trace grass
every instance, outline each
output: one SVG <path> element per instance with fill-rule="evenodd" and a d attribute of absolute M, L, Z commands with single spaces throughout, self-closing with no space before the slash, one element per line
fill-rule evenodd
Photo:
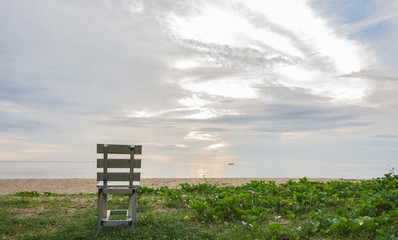
<path fill-rule="evenodd" d="M 143 187 L 139 189 L 137 220 L 137 230 L 132 232 L 126 227 L 104 227 L 100 233 L 96 231 L 97 198 L 95 194 L 60 195 L 49 193 L 22 192 L 14 195 L 0 195 L 0 239 L 281 239 L 355 239 L 398 240 L 398 176 L 390 173 L 381 178 L 357 182 L 336 181 L 327 183 L 309 182 L 305 177 L 298 182 L 291 181 L 278 185 L 273 182 L 254 181 L 238 187 L 205 183 L 196 185 L 182 184 L 180 189 L 171 189 L 164 187 L 156 189 Z M 127 208 L 127 199 L 122 196 L 112 196 L 109 200 L 109 208 Z"/>
<path fill-rule="evenodd" d="M 0 196 L 0 239 L 209 239 L 213 239 L 217 237 L 217 231 L 201 224 L 186 222 L 182 221 L 180 217 L 182 214 L 181 210 L 173 209 L 168 209 L 160 203 L 157 207 L 160 210 L 153 210 L 153 218 L 148 218 L 148 213 L 142 210 L 149 207 L 143 205 L 142 198 L 140 204 L 141 206 L 137 214 L 138 224 L 138 229 L 133 233 L 126 227 L 104 227 L 101 232 L 96 232 L 96 195 L 90 194 L 79 195 L 57 196 L 50 197 L 39 195 L 32 196 L 32 193 L 20 193 L 16 195 Z M 113 207 L 119 208 L 123 207 L 123 203 L 118 205 L 114 204 L 115 200 L 120 198 L 115 198 L 109 201 Z M 142 197 L 146 199 L 153 199 L 153 194 Z"/>

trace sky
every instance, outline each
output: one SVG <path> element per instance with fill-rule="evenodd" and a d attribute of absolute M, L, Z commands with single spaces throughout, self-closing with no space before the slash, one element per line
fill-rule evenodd
<path fill-rule="evenodd" d="M 96 143 L 143 144 L 142 177 L 305 177 L 370 178 L 380 176 L 398 167 L 398 43 L 398 2 L 393 0 L 314 1 L 284 0 L 277 1 L 235 0 L 203 1 L 199 0 L 53 1 L 2 0 L 0 6 L 0 178 L 94 177 L 95 171 Z"/>

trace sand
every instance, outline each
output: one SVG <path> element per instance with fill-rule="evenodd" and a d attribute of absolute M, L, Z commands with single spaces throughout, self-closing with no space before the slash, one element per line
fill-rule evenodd
<path fill-rule="evenodd" d="M 19 192 L 30 191 L 28 192 L 34 191 L 41 193 L 48 192 L 62 194 L 96 193 L 97 189 L 96 185 L 97 183 L 95 179 L 0 179 L 0 195 L 14 194 Z M 206 178 L 208 179 L 200 178 L 145 178 L 141 180 L 141 186 L 157 188 L 164 186 L 171 188 L 178 188 L 180 183 L 196 184 L 205 182 L 221 184 L 225 183 L 226 185 L 239 186 L 253 180 L 274 181 L 278 184 L 287 182 L 290 178 Z M 341 179 L 316 178 L 309 179 L 309 180 L 323 182 L 339 180 Z M 360 179 L 343 179 L 346 181 L 360 181 Z M 298 181 L 298 179 L 291 178 L 295 181 Z"/>

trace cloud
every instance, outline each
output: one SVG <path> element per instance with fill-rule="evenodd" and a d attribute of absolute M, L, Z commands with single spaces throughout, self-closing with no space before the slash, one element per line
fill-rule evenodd
<path fill-rule="evenodd" d="M 327 1 L 309 1 L 310 4 L 316 12 L 330 23 L 333 27 L 334 31 L 341 35 L 346 36 L 351 39 L 360 41 L 367 51 L 373 53 L 366 58 L 367 68 L 371 68 L 383 66 L 388 68 L 388 71 L 395 71 L 397 64 L 396 58 L 398 51 L 398 47 L 392 43 L 398 40 L 398 30 L 397 32 L 398 20 L 397 13 L 398 7 L 398 3 L 386 0 L 378 1 L 373 0 L 361 1 L 355 1 L 348 4 L 344 1 L 339 0 L 332 3 Z"/>
<path fill-rule="evenodd" d="M 214 141 L 218 139 L 216 134 L 211 133 L 207 133 L 198 131 L 190 131 L 185 138 L 186 139 L 200 140 L 205 141 Z"/>
<path fill-rule="evenodd" d="M 153 146 L 154 148 L 165 151 L 176 150 L 181 150 L 187 148 L 187 146 L 183 144 L 168 144 L 150 143 L 143 143 L 144 146 L 149 147 L 147 146 L 151 147 Z"/>
<path fill-rule="evenodd" d="M 285 166 L 298 161 L 321 161 L 326 164 L 335 157 L 354 164 L 356 159 L 372 162 L 377 154 L 363 155 L 367 141 L 382 142 L 394 142 L 398 98 L 395 66 L 397 62 L 394 43 L 397 36 L 394 11 L 396 4 L 384 4 L 373 9 L 360 3 L 297 1 L 164 1 L 83 2 L 57 2 L 32 4 L 27 1 L 0 3 L 0 86 L 0 139 L 7 154 L 0 158 L 21 159 L 29 154 L 15 147 L 14 144 L 37 144 L 37 150 L 28 151 L 32 158 L 49 159 L 69 158 L 69 154 L 57 157 L 55 152 L 44 152 L 48 144 L 76 150 L 72 155 L 83 161 L 92 158 L 94 143 L 105 142 L 144 144 L 145 159 L 156 167 L 156 163 L 179 164 L 192 163 L 201 165 L 249 162 L 253 164 L 271 161 Z M 390 149 L 388 153 L 380 151 L 388 163 L 396 152 Z M 64 153 L 64 149 L 55 147 L 51 150 Z M 224 172 L 215 166 L 212 172 Z"/>
<path fill-rule="evenodd" d="M 215 143 L 217 144 L 213 144 L 206 147 L 206 149 L 212 151 L 212 150 L 216 150 L 221 152 L 225 151 L 223 149 L 227 147 L 229 145 L 225 143 Z"/>
<path fill-rule="evenodd" d="M 243 3 L 238 2 L 213 4 L 200 2 L 192 5 L 183 5 L 187 10 L 180 14 L 176 12 L 170 12 L 165 18 L 165 22 L 170 32 L 170 39 L 179 46 L 197 54 L 194 59 L 187 62 L 180 61 L 175 64 L 184 67 L 180 69 L 188 74 L 185 78 L 178 82 L 185 88 L 193 91 L 203 91 L 207 89 L 206 93 L 239 98 L 245 97 L 250 98 L 256 97 L 256 90 L 252 84 L 268 84 L 278 83 L 291 89 L 300 88 L 307 89 L 308 93 L 329 98 L 333 101 L 354 102 L 363 99 L 370 91 L 369 83 L 364 78 L 349 78 L 340 76 L 356 72 L 364 68 L 363 59 L 371 55 L 363 49 L 360 43 L 335 34 L 327 23 L 321 19 L 304 3 L 293 3 L 290 9 L 296 9 L 292 12 L 284 10 L 287 3 L 261 3 L 254 1 L 248 1 Z M 218 68 L 221 72 L 227 72 L 232 68 L 236 76 L 230 76 L 224 81 L 229 84 L 221 86 L 224 80 L 217 75 L 217 80 L 207 76 L 206 80 L 197 77 L 193 79 L 189 79 L 189 69 L 202 69 L 204 67 Z M 231 90 L 235 88 L 240 89 L 239 94 Z M 217 19 L 216 16 L 224 16 Z"/>
<path fill-rule="evenodd" d="M 36 132 L 45 130 L 54 129 L 54 124 L 42 119 L 30 108 L 23 106 L 19 105 L 9 101 L 5 102 L 0 102 L 0 132 Z"/>
<path fill-rule="evenodd" d="M 375 135 L 371 137 L 383 139 L 394 140 L 398 140 L 398 135 L 389 135 L 385 134 L 387 135 Z"/>

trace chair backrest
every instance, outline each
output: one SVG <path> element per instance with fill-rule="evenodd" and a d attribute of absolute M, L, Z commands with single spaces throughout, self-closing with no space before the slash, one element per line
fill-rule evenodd
<path fill-rule="evenodd" d="M 133 171 L 136 169 L 141 168 L 141 159 L 135 159 L 135 154 L 141 154 L 142 150 L 142 145 L 127 145 L 105 144 L 97 144 L 97 154 L 103 154 L 103 158 L 97 159 L 97 168 L 101 168 L 103 172 L 97 172 L 97 181 L 103 181 L 103 187 L 107 187 L 108 183 L 113 181 L 124 182 L 128 182 L 129 188 L 133 188 L 135 182 L 140 182 L 140 172 Z M 112 154 L 122 154 L 129 156 L 125 158 L 113 158 Z M 126 171 L 120 172 L 109 171 L 109 169 L 116 169 L 123 169 Z M 126 169 L 130 169 L 127 172 Z"/>

